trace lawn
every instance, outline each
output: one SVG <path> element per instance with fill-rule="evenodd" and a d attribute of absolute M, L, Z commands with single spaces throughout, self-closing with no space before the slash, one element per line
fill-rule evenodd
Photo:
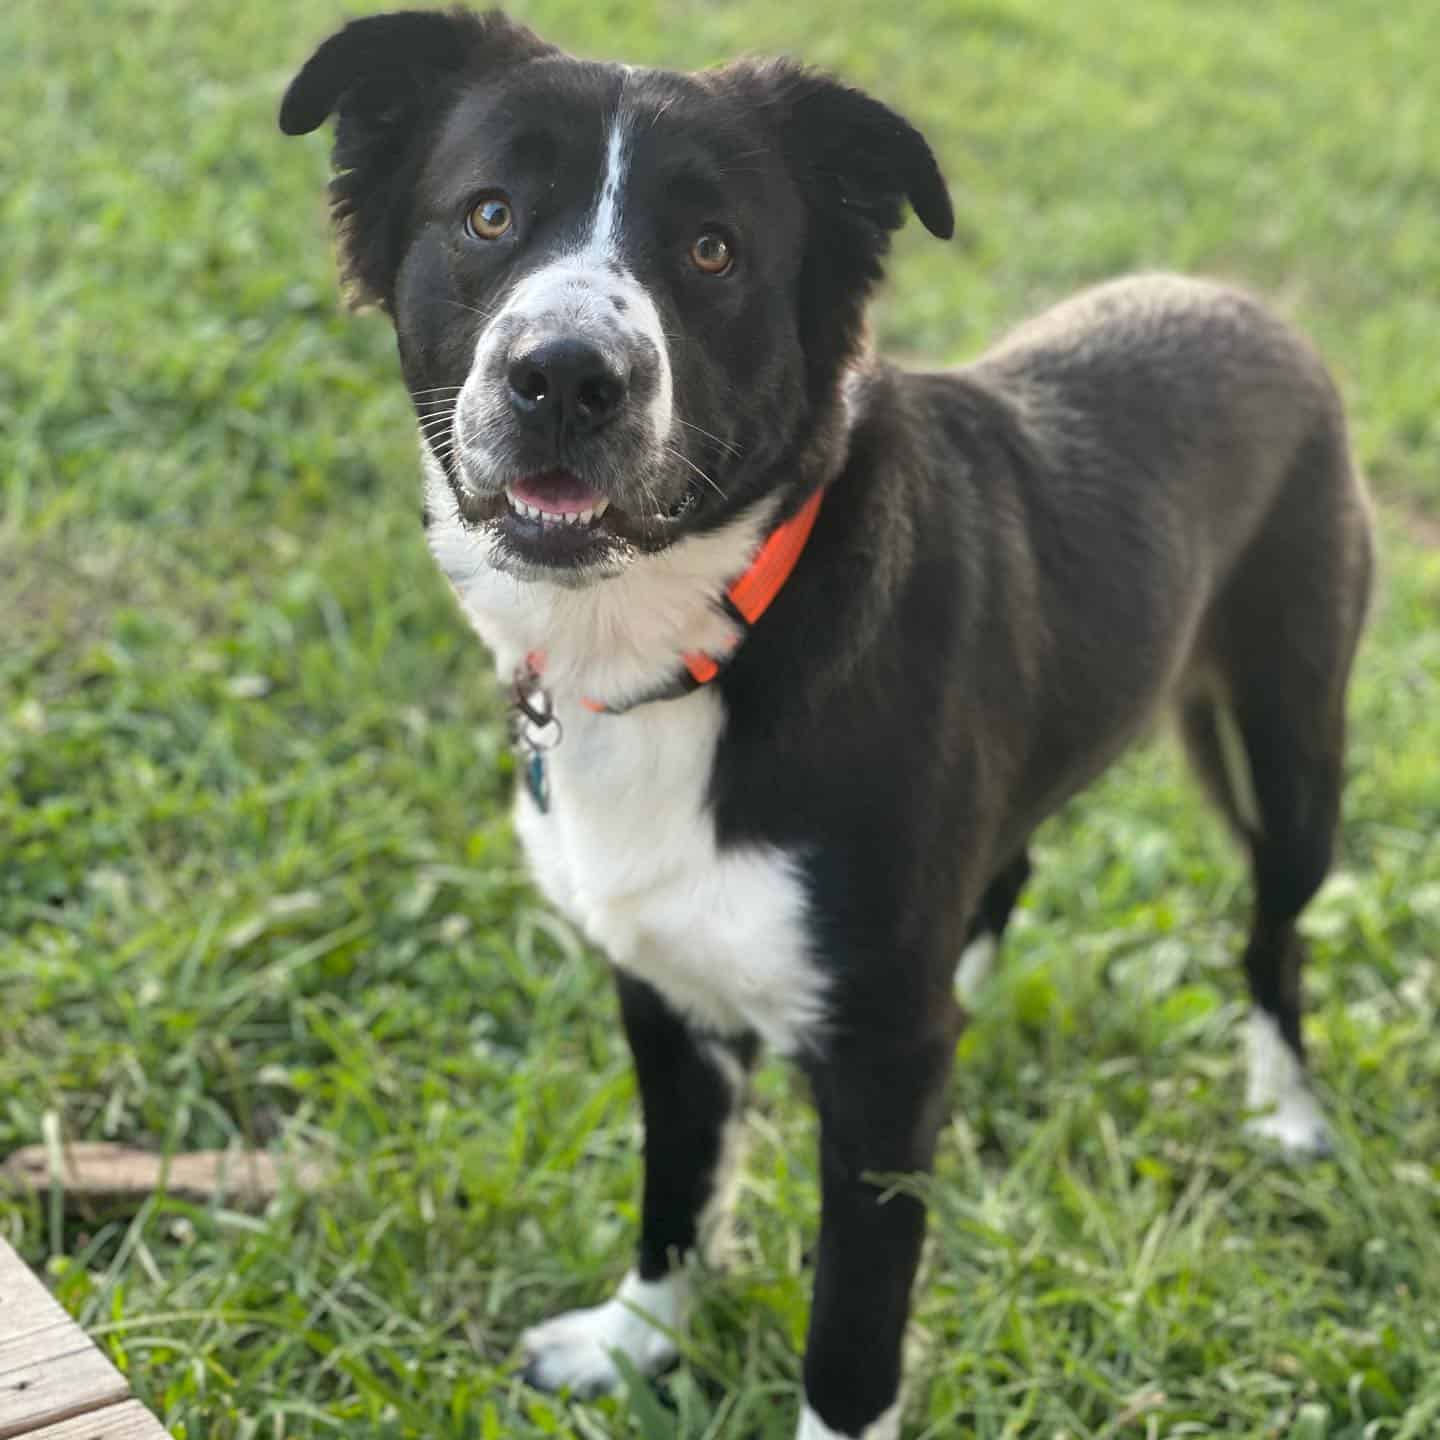
<path fill-rule="evenodd" d="M 0 1225 L 176 1433 L 192 1440 L 542 1436 L 789 1440 L 794 1418 L 817 1188 L 809 1111 L 782 1066 L 762 1075 L 734 1273 L 710 1278 L 684 1369 L 663 1386 L 584 1408 L 528 1393 L 512 1375 L 513 1340 L 527 1322 L 605 1293 L 627 1264 L 638 1181 L 634 1093 L 601 962 L 529 890 L 505 817 L 510 770 L 488 668 L 422 548 L 412 433 L 384 321 L 340 313 L 323 221 L 324 141 L 282 141 L 273 118 L 287 75 L 352 7 L 337 0 L 10 0 L 0 13 L 0 1156 L 47 1131 L 182 1150 L 243 1139 L 327 1158 L 322 1194 L 287 1193 L 260 1217 L 156 1196 L 137 1213 L 79 1221 L 50 1203 L 0 1191 Z M 1341 1140 L 1335 1160 L 1293 1169 L 1240 1140 L 1243 872 L 1164 743 L 1136 755 L 1041 834 L 1035 884 L 961 1051 L 934 1197 L 934 1240 L 916 1316 L 908 1436 L 1094 1440 L 1191 1435 L 1416 1440 L 1440 1434 L 1440 186 L 1434 79 L 1440 6 L 1213 0 L 918 0 L 912 4 L 537 0 L 523 15 L 576 51 L 685 66 L 783 48 L 834 67 L 909 110 L 945 160 L 961 220 L 955 245 L 906 231 L 877 331 L 895 353 L 963 359 L 1010 322 L 1084 282 L 1135 267 L 1174 266 L 1248 281 L 1316 336 L 1340 375 L 1387 537 L 1382 589 L 1356 686 L 1343 859 L 1310 915 L 1313 1059 Z"/>

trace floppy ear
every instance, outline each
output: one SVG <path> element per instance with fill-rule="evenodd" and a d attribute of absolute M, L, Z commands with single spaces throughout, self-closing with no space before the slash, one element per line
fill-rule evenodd
<path fill-rule="evenodd" d="M 823 73 L 782 61 L 771 67 L 771 81 L 784 113 L 783 129 L 787 157 L 821 211 L 844 211 L 886 235 L 903 224 L 904 203 L 908 201 L 925 227 L 938 238 L 950 239 L 954 232 L 954 216 L 949 193 L 933 152 L 921 133 L 904 118 L 874 98 Z"/>
<path fill-rule="evenodd" d="M 400 258 L 399 241 L 411 191 L 413 150 L 447 109 L 463 76 L 556 52 L 531 32 L 495 10 L 481 15 L 458 8 L 452 11 L 415 11 L 380 14 L 352 22 L 323 42 L 292 81 L 280 106 L 279 126 L 288 136 L 309 133 L 337 114 L 330 204 L 340 246 L 342 268 L 359 301 L 376 301 L 387 307 Z"/>
<path fill-rule="evenodd" d="M 954 215 L 947 187 L 930 147 L 918 130 L 886 105 L 828 75 L 786 60 L 739 63 L 720 74 L 771 116 L 788 167 L 799 188 L 807 213 L 807 234 L 800 278 L 800 312 L 809 354 L 814 358 L 813 390 L 820 392 L 833 382 L 833 366 L 821 357 L 842 361 L 860 345 L 866 297 L 881 276 L 892 233 L 903 223 L 907 201 L 929 232 L 948 240 L 954 233 Z"/>

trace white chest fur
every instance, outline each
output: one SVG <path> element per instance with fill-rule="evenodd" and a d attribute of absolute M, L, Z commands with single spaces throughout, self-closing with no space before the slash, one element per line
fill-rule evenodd
<path fill-rule="evenodd" d="M 793 1052 L 818 1025 L 823 1007 L 819 973 L 810 961 L 804 885 L 791 858 L 777 848 L 719 848 L 707 798 L 713 754 L 723 721 L 722 701 L 703 689 L 682 699 L 647 705 L 620 717 L 560 707 L 566 736 L 550 756 L 551 805 L 543 816 L 522 787 L 516 810 L 517 825 L 541 889 L 623 968 L 657 987 L 683 1014 L 728 1033 L 748 1026 L 781 1052 Z"/>
<path fill-rule="evenodd" d="M 674 673 L 682 650 L 721 648 L 730 625 L 714 604 L 727 581 L 744 568 L 764 531 L 764 516 L 752 516 L 721 533 L 682 542 L 656 557 L 637 559 L 622 576 L 577 591 L 517 581 L 486 564 L 486 541 L 461 525 L 448 488 L 426 455 L 431 547 L 472 622 L 494 654 L 503 683 L 526 655 L 538 654 L 564 738 L 546 756 L 551 803 L 543 815 L 522 787 L 516 809 L 517 825 L 539 886 L 617 965 L 652 984 L 684 1015 L 727 1033 L 750 1027 L 779 1052 L 792 1054 L 816 1040 L 825 1010 L 824 977 L 813 962 L 804 883 L 794 856 L 774 847 L 719 845 L 708 796 L 716 748 L 726 718 L 719 693 L 703 688 L 683 698 L 647 704 L 621 715 L 590 713 L 581 696 L 618 699 L 646 692 Z"/>

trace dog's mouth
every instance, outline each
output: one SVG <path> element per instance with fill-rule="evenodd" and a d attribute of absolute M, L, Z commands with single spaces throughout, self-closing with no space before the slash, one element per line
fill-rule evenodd
<path fill-rule="evenodd" d="M 553 470 L 524 478 L 505 487 L 503 493 L 509 512 L 522 520 L 534 523 L 543 530 L 550 527 L 585 528 L 604 525 L 604 518 L 611 505 L 611 501 L 571 472 L 564 470 Z"/>
<path fill-rule="evenodd" d="M 466 523 L 494 527 L 499 541 L 525 559 L 543 565 L 573 567 L 597 562 L 608 551 L 620 546 L 651 548 L 669 541 L 671 529 L 696 501 L 697 493 L 689 489 L 667 510 L 650 514 L 632 513 L 570 470 L 557 468 L 526 475 L 485 496 L 463 495 L 460 510 Z"/>

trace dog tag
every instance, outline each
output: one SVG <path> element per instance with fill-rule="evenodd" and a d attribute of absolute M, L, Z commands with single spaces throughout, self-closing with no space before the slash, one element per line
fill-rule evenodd
<path fill-rule="evenodd" d="M 539 812 L 548 814 L 550 798 L 546 753 L 563 739 L 563 727 L 554 712 L 552 699 L 541 680 L 542 658 L 532 652 L 515 670 L 512 683 L 510 715 L 511 737 L 523 769 L 524 783 Z"/>
<path fill-rule="evenodd" d="M 533 749 L 525 760 L 525 782 L 531 797 L 539 811 L 543 814 L 549 813 L 549 791 L 547 771 L 543 752 Z"/>

